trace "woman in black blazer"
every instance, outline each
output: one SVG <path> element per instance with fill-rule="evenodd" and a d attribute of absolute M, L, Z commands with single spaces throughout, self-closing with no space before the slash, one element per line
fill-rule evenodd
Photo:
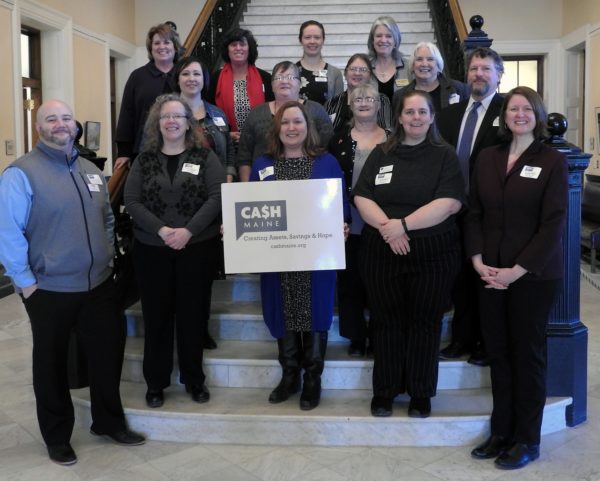
<path fill-rule="evenodd" d="M 493 406 L 490 437 L 472 451 L 473 457 L 481 459 L 496 458 L 495 464 L 502 469 L 518 469 L 539 457 L 540 434 L 546 395 L 546 324 L 560 287 L 563 274 L 562 237 L 567 211 L 568 175 L 566 159 L 562 154 L 541 143 L 545 133 L 546 113 L 541 99 L 535 91 L 526 87 L 516 87 L 506 96 L 500 114 L 500 133 L 506 137 L 506 143 L 483 150 L 477 159 L 473 176 L 465 238 L 467 253 L 481 279 L 480 296 L 480 310 L 483 336 L 491 363 Z"/>

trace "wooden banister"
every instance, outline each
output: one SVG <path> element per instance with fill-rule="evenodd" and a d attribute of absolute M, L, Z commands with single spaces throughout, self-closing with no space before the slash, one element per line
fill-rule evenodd
<path fill-rule="evenodd" d="M 466 26 L 458 0 L 449 0 L 448 4 L 450 8 L 454 22 L 460 42 L 464 41 L 468 34 Z"/>
<path fill-rule="evenodd" d="M 198 42 L 203 31 L 210 18 L 210 17 L 218 2 L 218 0 L 206 0 L 205 4 L 191 30 L 184 44 L 186 55 L 190 54 Z"/>

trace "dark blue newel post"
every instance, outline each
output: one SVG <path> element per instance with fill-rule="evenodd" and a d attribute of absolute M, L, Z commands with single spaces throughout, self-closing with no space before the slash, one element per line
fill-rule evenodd
<path fill-rule="evenodd" d="M 580 148 L 565 141 L 562 135 L 567 131 L 567 121 L 563 115 L 555 113 L 548 115 L 548 128 L 552 137 L 545 143 L 567 155 L 569 170 L 569 191 L 567 220 L 563 240 L 563 257 L 565 276 L 563 280 L 563 288 L 549 321 L 547 329 L 548 355 L 548 367 L 547 392 L 548 396 L 572 396 L 573 404 L 567 407 L 566 420 L 568 426 L 575 426 L 587 420 L 587 363 L 588 329 L 580 320 L 580 248 L 581 204 L 583 173 L 588 166 L 591 155 L 583 152 Z"/>
<path fill-rule="evenodd" d="M 493 39 L 489 38 L 487 33 L 482 30 L 484 20 L 481 15 L 475 15 L 470 18 L 469 22 L 471 29 L 471 31 L 463 42 L 463 48 L 466 54 L 475 49 L 481 47 L 491 47 Z"/>

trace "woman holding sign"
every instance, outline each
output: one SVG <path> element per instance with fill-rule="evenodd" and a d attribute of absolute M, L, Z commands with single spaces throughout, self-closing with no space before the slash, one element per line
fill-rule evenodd
<path fill-rule="evenodd" d="M 277 339 L 280 363 L 282 367 L 282 380 L 269 396 L 269 403 L 280 403 L 299 391 L 301 383 L 300 372 L 304 369 L 300 408 L 307 411 L 314 408 L 320 403 L 321 389 L 321 375 L 323 370 L 329 329 L 332 323 L 335 288 L 336 270 L 326 271 L 266 273 L 261 274 L 261 289 L 263 316 L 272 336 Z M 278 110 L 273 121 L 273 127 L 268 136 L 268 154 L 255 160 L 250 177 L 251 181 L 294 180 L 333 178 L 343 179 L 343 174 L 336 159 L 318 146 L 318 136 L 304 105 L 295 100 L 283 104 Z M 344 203 L 344 218 L 348 217 L 349 207 L 346 197 Z M 348 226 L 344 224 L 344 235 L 348 234 Z"/>
<path fill-rule="evenodd" d="M 412 417 L 428 417 L 431 410 L 430 398 L 436 394 L 438 370 L 438 354 L 443 314 L 449 303 L 449 292 L 460 263 L 459 235 L 454 216 L 461 208 L 464 196 L 464 185 L 457 157 L 453 149 L 441 139 L 435 125 L 431 98 L 427 93 L 415 90 L 406 94 L 399 102 L 397 130 L 387 142 L 375 148 L 368 158 L 354 189 L 355 203 L 366 224 L 362 232 L 362 270 L 372 314 L 372 338 L 374 345 L 373 391 L 371 410 L 373 416 L 391 416 L 394 397 L 406 391 L 410 397 L 408 415 Z"/>
<path fill-rule="evenodd" d="M 201 403 L 209 401 L 202 364 L 205 329 L 203 319 L 210 301 L 210 289 L 218 253 L 221 204 L 221 183 L 225 182 L 225 171 L 217 156 L 210 150 L 203 147 L 191 108 L 177 94 L 159 96 L 151 109 L 145 127 L 143 148 L 128 177 L 124 195 L 126 207 L 134 222 L 135 246 L 133 254 L 140 292 L 145 329 L 143 372 L 147 385 L 146 401 L 148 406 L 154 408 L 162 406 L 164 399 L 163 390 L 170 385 L 173 362 L 174 330 L 176 334 L 180 380 L 194 401 Z"/>

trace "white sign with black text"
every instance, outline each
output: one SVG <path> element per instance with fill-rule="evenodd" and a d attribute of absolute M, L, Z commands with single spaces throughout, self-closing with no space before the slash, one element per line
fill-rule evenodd
<path fill-rule="evenodd" d="M 225 273 L 248 273 L 345 269 L 345 261 L 343 223 L 342 183 L 340 179 L 313 179 L 309 180 L 254 182 L 222 184 L 223 237 L 225 254 Z"/>

